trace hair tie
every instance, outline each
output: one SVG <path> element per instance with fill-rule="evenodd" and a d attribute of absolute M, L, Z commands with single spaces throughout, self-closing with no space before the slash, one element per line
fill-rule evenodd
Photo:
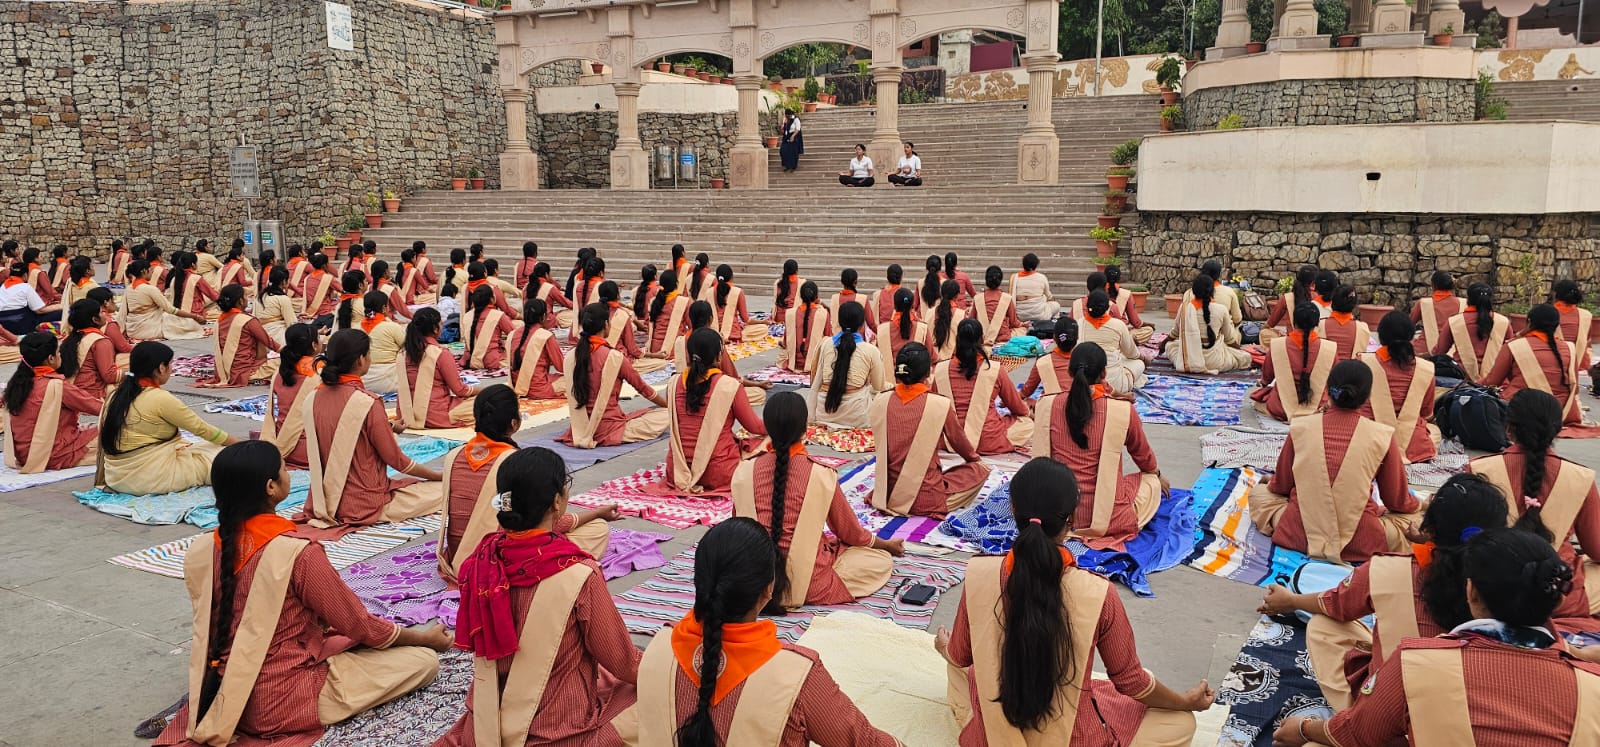
<path fill-rule="evenodd" d="M 1483 532 L 1483 528 L 1476 526 L 1469 526 L 1462 529 L 1459 536 L 1459 543 L 1464 544 L 1477 535 Z"/>
<path fill-rule="evenodd" d="M 494 506 L 497 512 L 508 512 L 512 510 L 510 491 L 497 494 L 494 499 Z"/>
<path fill-rule="evenodd" d="M 1035 517 L 1027 520 L 1030 524 L 1042 526 L 1042 522 L 1040 518 Z"/>
<path fill-rule="evenodd" d="M 1343 398 L 1344 388 L 1335 386 L 1330 386 L 1328 389 L 1328 393 L 1331 399 L 1336 401 Z"/>
<path fill-rule="evenodd" d="M 1542 501 L 1533 497 L 1524 495 L 1523 501 L 1526 508 L 1542 508 Z"/>
<path fill-rule="evenodd" d="M 908 365 L 904 363 L 898 363 L 895 369 L 895 373 L 897 376 L 902 375 L 909 375 Z"/>

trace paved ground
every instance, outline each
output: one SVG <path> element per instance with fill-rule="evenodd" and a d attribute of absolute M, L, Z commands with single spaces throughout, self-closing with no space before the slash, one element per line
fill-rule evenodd
<path fill-rule="evenodd" d="M 106 558 L 196 533 L 193 526 L 143 526 L 92 511 L 78 504 L 69 492 L 89 487 L 93 480 L 86 478 L 0 495 L 0 631 L 0 714 L 0 747 L 148 744 L 130 736 L 135 724 L 183 696 L 191 630 L 190 607 L 180 581 L 107 564 Z M 1259 590 L 1181 567 L 1152 576 L 1155 599 L 1138 599 L 1119 586 L 1137 633 L 1143 664 L 1169 684 L 1182 690 L 1204 676 L 1215 685 L 1230 665 L 1254 621 Z M 1210 428 L 1147 426 L 1162 468 L 1174 486 L 1189 486 L 1200 470 L 1198 438 Z M 661 461 L 665 447 L 647 449 L 576 473 L 575 491 L 580 491 Z M 1565 455 L 1590 466 L 1600 466 L 1600 441 L 1562 441 L 1559 447 Z M 182 386 L 191 380 L 174 378 L 171 389 L 231 399 L 261 393 L 264 389 L 208 391 Z M 241 438 L 255 423 L 232 415 L 202 415 Z M 698 529 L 678 532 L 663 549 L 668 558 L 704 533 Z M 209 340 L 172 342 L 179 355 L 210 353 Z M 957 595 L 949 594 L 939 609 L 936 624 L 950 624 Z M 622 591 L 649 578 L 646 571 L 611 582 L 613 591 Z M 775 351 L 739 363 L 743 371 L 775 363 Z M 637 519 L 627 519 L 622 527 L 671 531 Z M 567 427 L 563 422 L 543 429 L 555 433 Z M 1156 315 L 1154 322 L 1164 330 L 1165 320 Z M 3 367 L 0 375 L 9 378 L 11 367 Z M 1591 409 L 1598 403 L 1584 395 Z"/>

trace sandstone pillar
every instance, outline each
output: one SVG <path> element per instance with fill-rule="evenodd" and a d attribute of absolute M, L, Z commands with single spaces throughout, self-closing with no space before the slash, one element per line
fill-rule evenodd
<path fill-rule="evenodd" d="M 640 84 L 636 82 L 618 82 L 613 84 L 617 101 L 618 131 L 616 143 L 611 155 L 610 186 L 616 190 L 644 190 L 650 187 L 649 158 L 640 139 L 638 125 L 638 99 Z"/>
<path fill-rule="evenodd" d="M 1447 26 L 1457 38 L 1457 43 L 1466 32 L 1464 13 L 1461 9 L 1459 0 L 1431 0 L 1429 5 L 1428 24 L 1427 31 L 1429 36 L 1443 33 Z M 1508 47 L 1514 45 L 1514 42 L 1508 42 Z"/>
<path fill-rule="evenodd" d="M 531 149 L 527 136 L 527 105 L 530 92 L 524 88 L 508 88 L 501 91 L 506 106 L 507 140 L 505 148 L 499 157 L 501 189 L 515 191 L 539 189 L 538 155 Z"/>
<path fill-rule="evenodd" d="M 730 156 L 729 185 L 735 189 L 766 189 L 769 182 L 769 156 L 760 133 L 760 103 L 763 81 L 760 75 L 742 75 L 734 78 L 739 104 L 736 137 Z"/>
<path fill-rule="evenodd" d="M 874 164 L 879 182 L 886 183 L 886 175 L 894 171 L 902 153 L 900 135 L 898 129 L 898 104 L 901 69 L 898 65 L 873 69 L 873 76 L 877 100 L 875 126 L 872 137 L 868 144 L 868 153 Z"/>
<path fill-rule="evenodd" d="M 1373 30 L 1373 25 L 1374 0 L 1351 0 L 1349 10 L 1347 33 L 1352 34 L 1366 34 Z M 1404 0 L 1400 3 L 1404 6 Z"/>
<path fill-rule="evenodd" d="M 1028 122 L 1019 140 L 1019 160 L 1018 183 L 1028 185 L 1053 185 L 1059 183 L 1059 141 L 1052 118 L 1053 93 L 1058 53 L 1028 55 L 1024 61 L 1029 77 Z"/>
<path fill-rule="evenodd" d="M 1276 35 L 1268 43 L 1268 50 L 1299 49 L 1327 49 L 1330 45 L 1330 36 L 1317 34 L 1319 16 L 1312 0 L 1287 0 L 1278 23 Z"/>
<path fill-rule="evenodd" d="M 1362 30 L 1362 47 L 1414 47 L 1421 46 L 1423 41 L 1421 32 L 1412 31 L 1412 8 L 1405 0 L 1378 0 L 1371 12 L 1371 18 L 1367 28 Z"/>
<path fill-rule="evenodd" d="M 1247 0 L 1223 0 L 1221 10 L 1221 21 L 1218 28 L 1215 46 L 1207 50 L 1206 59 L 1219 59 L 1245 54 L 1246 46 L 1250 39 L 1252 30 L 1247 13 Z"/>

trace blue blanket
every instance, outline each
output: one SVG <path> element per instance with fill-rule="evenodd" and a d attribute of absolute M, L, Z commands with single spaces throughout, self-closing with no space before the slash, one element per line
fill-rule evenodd
<path fill-rule="evenodd" d="M 1250 633 L 1236 660 L 1217 688 L 1216 702 L 1231 708 L 1218 745 L 1264 747 L 1272 747 L 1272 733 L 1281 722 L 1291 716 L 1326 718 L 1332 713 L 1310 668 L 1304 625 L 1292 617 L 1268 617 L 1262 616 Z"/>
<path fill-rule="evenodd" d="M 1193 486 L 1193 514 L 1199 519 L 1194 531 L 1193 550 L 1183 562 L 1208 573 L 1253 585 L 1288 584 L 1295 570 L 1311 560 L 1303 553 L 1275 546 L 1269 538 L 1257 531 L 1249 517 L 1248 494 L 1257 477 L 1254 471 L 1244 468 L 1212 468 L 1203 470 Z"/>
<path fill-rule="evenodd" d="M 1150 374 L 1145 386 L 1135 390 L 1135 408 L 1144 424 L 1215 426 L 1239 424 L 1241 411 L 1248 394 L 1254 387 L 1252 383 L 1221 379 L 1202 379 Z M 1028 399 L 1038 399 L 1043 393 L 1042 385 L 1031 392 L 1022 392 Z"/>
<path fill-rule="evenodd" d="M 1124 551 L 1094 550 L 1076 541 L 1068 541 L 1067 546 L 1074 554 L 1079 566 L 1125 585 L 1141 597 L 1154 597 L 1146 575 L 1176 566 L 1188 556 L 1193 546 L 1196 514 L 1190 507 L 1193 499 L 1189 491 L 1174 488 L 1162 502 L 1156 515 L 1136 537 L 1126 543 Z M 947 533 L 981 546 L 986 553 L 1003 553 L 1009 550 L 1018 532 L 1009 506 L 1009 483 L 992 492 L 985 500 L 946 519 L 941 528 Z"/>
<path fill-rule="evenodd" d="M 99 488 L 74 492 L 74 496 L 83 504 L 100 512 L 128 519 L 140 524 L 167 525 L 187 522 L 204 529 L 217 527 L 217 511 L 215 507 L 215 494 L 210 486 L 200 486 L 172 493 L 136 496 Z M 452 441 L 428 437 L 400 437 L 401 450 L 418 463 L 432 462 L 460 444 Z M 299 509 L 309 492 L 310 480 L 309 471 L 290 471 L 291 483 L 290 495 L 277 507 L 280 513 Z"/>
<path fill-rule="evenodd" d="M 236 415 L 259 421 L 264 421 L 268 395 L 263 394 L 250 397 L 208 404 L 204 405 L 204 412 Z M 397 394 L 389 393 L 381 396 L 386 406 L 391 406 L 397 403 Z"/>

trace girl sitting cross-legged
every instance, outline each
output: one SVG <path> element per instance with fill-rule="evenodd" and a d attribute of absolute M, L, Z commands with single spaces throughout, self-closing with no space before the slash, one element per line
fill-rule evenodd
<path fill-rule="evenodd" d="M 562 374 L 563 356 L 551 330 L 544 323 L 549 313 L 545 302 L 532 295 L 527 295 L 524 300 L 523 319 L 525 325 L 508 339 L 510 378 L 512 388 L 519 397 L 530 399 L 563 399 L 568 382 Z"/>
<path fill-rule="evenodd" d="M 100 425 L 101 483 L 118 492 L 140 495 L 174 492 L 210 483 L 212 459 L 220 448 L 238 440 L 198 417 L 194 410 L 161 387 L 170 379 L 173 351 L 163 343 L 148 341 L 136 345 L 130 355 L 130 369 L 107 398 Z M 205 440 L 195 443 L 183 438 L 180 431 L 187 431 Z"/>
<path fill-rule="evenodd" d="M 865 310 L 860 304 L 852 302 L 842 305 L 837 323 L 840 331 L 829 341 L 818 341 L 821 348 L 813 376 L 809 402 L 812 422 L 839 428 L 871 428 L 871 411 L 874 395 L 885 388 L 884 364 L 880 349 L 866 344 L 860 330 L 865 321 Z"/>
<path fill-rule="evenodd" d="M 1336 345 L 1336 362 L 1353 359 L 1365 353 L 1370 342 L 1371 332 L 1367 322 L 1354 319 L 1354 314 L 1357 304 L 1355 289 L 1347 285 L 1340 285 L 1333 292 L 1330 304 L 1331 310 L 1327 318 L 1323 319 L 1318 328 L 1319 335 Z"/>
<path fill-rule="evenodd" d="M 1388 314 L 1379 322 L 1378 331 L 1381 346 L 1376 352 L 1357 356 L 1373 371 L 1373 394 L 1361 414 L 1396 429 L 1396 438 L 1406 463 L 1431 460 L 1436 455 L 1441 438 L 1438 428 L 1428 422 L 1434 411 L 1435 389 L 1435 366 L 1431 361 L 1417 357 L 1413 344 L 1416 328 L 1404 312 L 1395 311 Z"/>
<path fill-rule="evenodd" d="M 983 328 L 977 319 L 965 319 L 958 325 L 954 358 L 935 364 L 932 375 L 933 392 L 951 398 L 957 412 L 961 413 L 964 433 L 980 454 L 1007 454 L 1026 446 L 1033 436 L 1034 424 L 1030 408 L 1012 384 L 1008 373 L 1000 364 L 991 360 L 982 345 Z M 997 397 L 1009 412 L 1003 415 L 994 403 Z"/>
<path fill-rule="evenodd" d="M 1180 307 L 1173 333 L 1174 338 L 1167 343 L 1165 350 L 1167 356 L 1179 372 L 1214 374 L 1250 368 L 1251 355 L 1238 347 L 1241 340 L 1238 328 L 1229 315 L 1229 308 L 1215 299 L 1217 285 L 1211 276 L 1201 272 L 1194 280 L 1191 287 L 1192 301 Z"/>
<path fill-rule="evenodd" d="M 259 320 L 244 311 L 246 300 L 243 286 L 232 284 L 224 287 L 217 297 L 217 306 L 220 312 L 215 333 L 215 371 L 210 378 L 197 381 L 196 387 L 245 387 L 252 381 L 268 380 L 277 372 L 279 360 L 269 358 L 268 352 L 278 352 L 282 346 L 269 335 Z"/>
<path fill-rule="evenodd" d="M 669 381 L 667 410 L 669 414 L 667 471 L 659 487 L 663 491 L 679 494 L 725 493 L 731 486 L 735 470 L 745 453 L 733 431 L 736 423 L 755 436 L 765 436 L 767 431 L 752 406 L 738 377 L 721 372 L 715 365 L 722 355 L 721 337 L 713 330 L 702 328 L 692 333 L 687 342 L 688 369 Z"/>
<path fill-rule="evenodd" d="M 81 389 L 56 370 L 60 364 L 55 336 L 35 331 L 19 340 L 21 360 L 6 386 L 4 394 L 4 461 L 6 466 L 26 475 L 94 463 L 97 456 L 95 426 L 79 427 L 79 415 L 99 415 L 101 407 L 98 387 L 92 392 Z"/>
<path fill-rule="evenodd" d="M 975 498 L 990 474 L 990 467 L 983 463 L 964 431 L 951 398 L 931 393 L 927 385 L 930 368 L 928 352 L 920 343 L 909 343 L 903 348 L 895 364 L 896 388 L 878 395 L 871 403 L 871 426 L 876 438 L 875 485 L 867 503 L 882 511 L 900 516 L 917 515 L 940 517 L 967 505 Z M 941 443 L 962 460 L 947 469 L 941 463 Z"/>
<path fill-rule="evenodd" d="M 1294 329 L 1285 336 L 1273 339 L 1268 345 L 1268 354 L 1262 370 L 1262 385 L 1249 394 L 1257 411 L 1281 421 L 1290 422 L 1297 418 L 1317 413 L 1325 403 L 1328 378 L 1337 356 L 1337 344 L 1320 338 L 1316 331 L 1319 323 L 1316 304 L 1308 303 L 1296 307 L 1293 313 Z"/>
<path fill-rule="evenodd" d="M 1562 424 L 1567 425 L 1583 424 L 1583 409 L 1578 402 L 1578 366 L 1581 356 L 1573 344 L 1560 338 L 1560 314 L 1551 304 L 1540 304 L 1529 310 L 1527 321 L 1528 329 L 1522 336 L 1507 343 L 1493 367 L 1479 382 L 1486 386 L 1500 386 L 1502 399 L 1510 400 L 1520 391 L 1528 388 L 1552 394 L 1562 406 Z"/>
<path fill-rule="evenodd" d="M 579 315 L 580 335 L 563 363 L 568 382 L 566 396 L 573 426 L 558 439 L 577 448 L 591 448 L 652 440 L 665 432 L 669 426 L 668 400 L 643 380 L 623 353 L 608 345 L 605 339 L 611 310 L 596 302 L 585 307 Z M 658 407 L 624 414 L 620 406 L 620 389 L 624 381 Z"/>
<path fill-rule="evenodd" d="M 797 373 L 814 373 L 831 319 L 830 311 L 818 303 L 818 292 L 816 284 L 807 280 L 799 289 L 799 300 L 784 312 L 785 333 L 783 341 L 783 355 L 779 362 L 785 370 Z"/>
<path fill-rule="evenodd" d="M 401 421 L 409 428 L 452 428 L 472 425 L 473 401 L 480 389 L 467 385 L 462 378 L 456 358 L 437 341 L 443 322 L 438 311 L 430 307 L 418 310 L 406 328 L 404 378 L 396 377 L 399 393 L 398 408 Z"/>

